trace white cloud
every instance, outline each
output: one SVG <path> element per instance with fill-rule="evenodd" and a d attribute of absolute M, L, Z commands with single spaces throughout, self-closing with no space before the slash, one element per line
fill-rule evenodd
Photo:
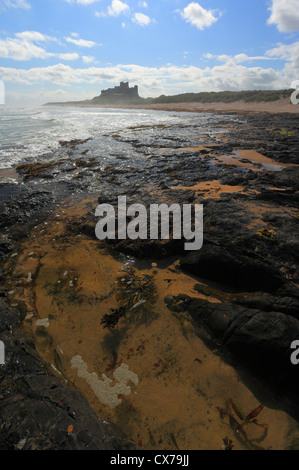
<path fill-rule="evenodd" d="M 82 56 L 82 58 L 83 62 L 87 64 L 90 63 L 94 62 L 95 58 L 92 56 Z"/>
<path fill-rule="evenodd" d="M 78 53 L 60 53 L 62 54 L 58 54 L 57 57 L 62 60 L 69 61 L 77 60 L 80 57 Z"/>
<path fill-rule="evenodd" d="M 95 11 L 95 16 L 98 17 L 106 17 L 107 15 L 108 14 L 103 11 Z"/>
<path fill-rule="evenodd" d="M 56 57 L 62 60 L 70 61 L 79 59 L 79 54 L 75 52 L 69 53 L 56 53 L 48 52 L 45 48 L 40 46 L 39 43 L 44 42 L 48 40 L 57 41 L 57 39 L 52 37 L 47 36 L 37 31 L 23 31 L 15 34 L 15 38 L 8 37 L 4 39 L 0 39 L 0 57 L 7 58 L 19 61 L 26 61 L 34 59 L 46 59 Z"/>
<path fill-rule="evenodd" d="M 296 42 L 291 44 L 281 44 L 276 47 L 269 50 L 266 53 L 267 56 L 279 58 L 284 59 L 288 61 L 293 61 L 299 58 L 299 41 Z"/>
<path fill-rule="evenodd" d="M 215 11 L 211 10 L 206 10 L 199 4 L 195 2 L 191 2 L 191 3 L 187 5 L 181 13 L 182 18 L 186 20 L 189 23 L 201 30 L 207 27 L 209 27 L 219 19 L 219 14 L 217 18 Z"/>
<path fill-rule="evenodd" d="M 148 16 L 142 13 L 135 13 L 132 19 L 132 21 L 141 26 L 148 26 L 151 22 L 155 21 Z"/>
<path fill-rule="evenodd" d="M 265 56 L 248 56 L 248 55 L 244 53 L 236 54 L 235 56 L 225 55 L 227 54 L 217 55 L 216 55 L 208 53 L 203 55 L 204 58 L 209 59 L 209 60 L 214 59 L 221 62 L 225 62 L 232 61 L 238 64 L 239 63 L 249 62 L 261 60 L 263 61 L 270 60 L 275 60 L 271 57 Z"/>
<path fill-rule="evenodd" d="M 4 39 L 0 39 L 0 57 L 5 58 L 10 58 L 14 60 L 18 60 L 23 61 L 34 59 L 45 59 L 50 57 L 54 55 L 54 54 L 48 52 L 43 48 L 34 44 L 26 39 L 14 38 L 8 38 Z"/>
<path fill-rule="evenodd" d="M 224 54 L 220 55 L 210 54 L 212 53 L 207 53 L 203 55 L 203 57 L 210 60 L 213 59 L 217 60 L 221 62 L 225 62 L 231 58 L 231 56 Z"/>
<path fill-rule="evenodd" d="M 53 41 L 57 42 L 57 38 L 55 37 L 45 35 L 37 31 L 22 31 L 24 32 L 15 33 L 15 37 L 32 42 L 36 42 L 41 43 L 39 42 Z"/>
<path fill-rule="evenodd" d="M 82 39 L 75 38 L 71 37 L 66 37 L 68 38 L 65 38 L 67 42 L 72 43 L 80 47 L 85 47 L 89 48 L 93 47 L 97 45 L 95 42 Z"/>
<path fill-rule="evenodd" d="M 243 53 L 234 56 L 224 55 L 205 54 L 204 57 L 210 60 L 215 59 L 225 64 L 226 67 L 229 64 L 235 75 L 235 72 L 242 63 L 253 61 L 283 61 L 285 65 L 282 65 L 280 70 L 275 70 L 267 68 L 257 67 L 245 67 L 242 65 L 247 71 L 249 77 L 252 78 L 253 71 L 258 71 L 259 76 L 264 78 L 269 76 L 270 70 L 272 70 L 273 77 L 275 71 L 275 87 L 269 80 L 268 88 L 291 88 L 291 82 L 299 78 L 299 41 L 289 44 L 278 44 L 277 47 L 267 50 L 264 56 L 254 56 L 250 57 Z"/>
<path fill-rule="evenodd" d="M 276 59 L 284 60 L 286 63 L 283 70 L 284 74 L 287 79 L 288 83 L 288 87 L 289 89 L 293 80 L 298 80 L 299 74 L 299 41 L 289 44 L 281 44 L 274 48 L 267 51 L 266 54 L 269 57 Z"/>
<path fill-rule="evenodd" d="M 45 82 L 62 86 L 68 86 L 82 83 L 86 87 L 96 84 L 101 90 L 104 82 L 115 84 L 128 79 L 131 83 L 139 85 L 141 96 L 156 96 L 160 94 L 167 94 L 182 93 L 188 91 L 192 92 L 225 90 L 270 89 L 290 87 L 289 77 L 285 75 L 285 70 L 278 71 L 271 68 L 255 67 L 247 67 L 228 60 L 227 62 L 213 67 L 202 68 L 191 66 L 180 66 L 170 65 L 158 68 L 154 67 L 145 67 L 132 64 L 106 67 L 73 68 L 68 65 L 61 64 L 45 67 L 26 69 L 0 68 L 0 75 L 5 82 L 28 84 L 33 84 Z M 232 75 L 232 65 L 234 73 Z"/>
<path fill-rule="evenodd" d="M 178 66 L 171 64 L 160 67 L 147 67 L 134 64 L 121 64 L 113 66 L 101 67 L 89 65 L 95 60 L 92 56 L 85 55 L 81 57 L 84 64 L 89 64 L 79 68 L 61 63 L 44 67 L 21 68 L 5 67 L 0 67 L 0 76 L 7 85 L 7 91 L 12 90 L 14 83 L 30 86 L 35 85 L 32 89 L 32 99 L 38 95 L 38 90 L 44 88 L 49 84 L 68 89 L 68 99 L 78 99 L 75 91 L 72 97 L 70 90 L 75 90 L 78 85 L 90 99 L 99 91 L 107 85 L 113 86 L 121 81 L 129 80 L 131 84 L 139 84 L 140 96 L 158 96 L 162 94 L 170 95 L 178 93 L 207 91 L 290 88 L 293 81 L 298 79 L 299 73 L 299 41 L 289 44 L 279 44 L 275 47 L 266 51 L 264 56 L 255 56 L 251 57 L 242 52 L 233 56 L 224 54 L 220 55 L 205 54 L 206 59 L 220 61 L 216 65 L 200 67 L 190 66 Z M 18 33 L 21 37 L 10 38 L 0 41 L 0 57 L 12 57 L 19 61 L 35 57 L 43 58 L 48 57 L 57 58 L 70 61 L 79 59 L 79 54 L 75 53 L 59 54 L 51 54 L 41 47 L 29 41 L 26 34 Z M 255 60 L 275 60 L 277 64 L 281 64 L 279 69 L 268 66 L 253 66 L 249 63 Z M 54 94 L 52 100 L 59 100 Z"/>
<path fill-rule="evenodd" d="M 125 3 L 120 0 L 112 0 L 111 6 L 108 7 L 108 15 L 113 16 L 118 16 L 123 13 L 129 11 L 129 6 Z"/>
<path fill-rule="evenodd" d="M 65 0 L 69 3 L 75 3 L 85 5 L 89 5 L 99 1 L 100 0 Z"/>
<path fill-rule="evenodd" d="M 268 24 L 275 24 L 280 32 L 284 32 L 299 31 L 299 4 L 298 0 L 272 0 L 272 4 L 270 8 L 271 14 L 268 20 Z"/>
<path fill-rule="evenodd" d="M 139 1 L 138 4 L 139 7 L 143 8 L 147 8 L 148 6 L 147 2 L 145 1 Z"/>
<path fill-rule="evenodd" d="M 42 42 L 46 40 L 46 36 L 39 32 L 35 31 L 23 31 L 25 32 L 16 33 L 15 36 L 21 39 L 38 42 Z"/>
<path fill-rule="evenodd" d="M 101 17 L 110 16 L 116 17 L 122 14 L 128 13 L 130 10 L 129 6 L 125 3 L 120 0 L 112 0 L 112 4 L 108 6 L 107 12 L 101 11 L 100 12 L 96 11 L 95 14 L 97 17 Z"/>
<path fill-rule="evenodd" d="M 8 7 L 8 8 L 12 7 L 13 8 L 30 9 L 31 7 L 31 5 L 25 0 L 4 0 L 4 6 Z"/>

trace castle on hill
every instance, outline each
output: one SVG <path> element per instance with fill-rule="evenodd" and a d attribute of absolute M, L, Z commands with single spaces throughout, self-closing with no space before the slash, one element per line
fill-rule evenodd
<path fill-rule="evenodd" d="M 120 82 L 120 85 L 113 88 L 109 88 L 101 91 L 101 96 L 106 96 L 117 95 L 121 94 L 122 95 L 126 95 L 131 98 L 139 98 L 138 90 L 138 86 L 137 85 L 133 87 L 129 88 L 129 82 Z"/>

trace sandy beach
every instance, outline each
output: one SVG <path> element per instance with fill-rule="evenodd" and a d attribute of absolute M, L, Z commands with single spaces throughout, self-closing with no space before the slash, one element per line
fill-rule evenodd
<path fill-rule="evenodd" d="M 196 112 L 226 113 L 247 114 L 251 114 L 268 113 L 273 114 L 284 113 L 299 114 L 299 105 L 293 105 L 287 97 L 273 102 L 257 102 L 247 103 L 243 101 L 237 101 L 230 103 L 222 103 L 218 102 L 212 103 L 200 103 L 196 102 L 160 104 L 142 105 L 102 105 L 91 105 L 87 104 L 81 105 L 70 105 L 76 107 L 89 108 L 100 108 L 107 109 L 111 108 L 128 109 L 143 109 L 167 111 Z M 68 106 L 68 104 L 64 104 L 63 106 Z"/>

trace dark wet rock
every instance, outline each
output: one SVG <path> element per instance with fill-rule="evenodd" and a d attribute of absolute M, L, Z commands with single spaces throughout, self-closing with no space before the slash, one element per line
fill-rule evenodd
<path fill-rule="evenodd" d="M 233 301 L 233 303 L 250 308 L 252 308 L 268 312 L 274 311 L 279 312 L 292 316 L 298 320 L 299 320 L 299 292 L 297 292 L 297 298 L 293 297 L 282 297 L 272 296 L 266 293 L 256 293 L 251 295 L 246 298 L 240 298 L 236 297 Z"/>
<path fill-rule="evenodd" d="M 3 235 L 1 236 L 0 237 L 0 256 L 4 254 L 6 254 L 14 250 L 14 244 L 11 239 L 8 235 Z"/>
<path fill-rule="evenodd" d="M 255 203 L 255 196 L 241 195 L 237 193 L 232 195 L 227 194 L 216 200 L 210 199 L 195 201 L 204 205 L 204 245 L 198 254 L 190 254 L 187 260 L 190 265 L 190 257 L 194 258 L 192 262 L 193 267 L 186 267 L 186 271 L 191 272 L 196 275 L 234 287 L 233 272 L 236 276 L 236 288 L 241 289 L 270 291 L 285 283 L 298 282 L 299 277 L 298 264 L 299 252 L 298 235 L 298 217 L 281 209 L 278 204 L 277 211 L 270 211 L 268 206 L 264 206 L 264 212 L 261 216 L 260 227 L 255 223 L 252 230 L 249 225 L 257 220 L 254 214 L 247 207 L 247 202 Z M 244 265 L 242 272 L 252 273 L 253 277 L 247 276 L 247 285 L 239 278 L 240 270 L 240 263 Z M 265 222 L 269 224 L 268 229 L 272 229 L 272 238 L 264 236 L 260 229 L 265 228 Z M 223 265 L 232 265 L 219 275 L 218 261 L 221 271 Z M 215 249 L 211 256 L 204 253 L 212 249 L 207 245 L 213 245 Z M 213 263 L 214 272 L 209 273 L 209 258 Z M 198 269 L 195 265 L 199 263 L 200 257 L 205 257 Z M 255 277 L 256 272 L 261 280 L 261 288 Z M 229 278 L 225 281 L 227 271 Z M 270 285 L 273 277 L 273 286 Z M 248 269 L 244 270 L 247 264 Z"/>
<path fill-rule="evenodd" d="M 40 189 L 33 189 L 20 185 L 11 185 L 0 185 L 1 196 L 0 217 L 0 230 L 6 229 L 10 227 L 13 227 L 9 235 L 11 238 L 16 239 L 28 235 L 31 228 L 45 218 L 53 207 L 56 201 L 53 192 Z M 12 248 L 6 242 L 6 247 L 10 252 Z"/>
<path fill-rule="evenodd" d="M 263 214 L 263 220 L 273 226 L 278 227 L 283 229 L 287 226 L 287 230 L 292 230 L 292 229 L 296 230 L 296 228 L 299 228 L 299 220 L 295 217 L 291 217 L 287 214 L 285 214 L 281 212 L 275 212 L 271 211 Z"/>
<path fill-rule="evenodd" d="M 0 333 L 13 329 L 13 330 L 18 328 L 20 323 L 20 314 L 18 310 L 14 308 L 11 308 L 7 302 L 5 298 L 0 298 Z"/>
<path fill-rule="evenodd" d="M 298 368 L 292 364 L 290 359 L 292 352 L 291 343 L 299 338 L 299 321 L 291 316 L 275 311 L 264 311 L 230 303 L 215 304 L 199 299 L 191 298 L 185 295 L 165 298 L 166 306 L 176 312 L 187 312 L 191 317 L 196 329 L 197 334 L 213 348 L 217 348 L 225 358 L 245 367 L 265 382 L 274 386 L 283 394 L 292 396 L 295 402 L 299 392 Z"/>
<path fill-rule="evenodd" d="M 177 204 L 189 203 L 194 201 L 195 193 L 191 190 L 173 190 L 167 186 L 162 182 L 158 188 L 160 200 L 156 194 L 150 195 L 151 188 L 148 189 L 129 186 L 125 188 L 122 194 L 127 196 L 127 207 L 132 204 L 137 203 L 142 204 L 147 208 L 148 220 L 148 240 L 132 240 L 128 238 L 125 240 L 118 240 L 118 212 L 117 208 L 118 194 L 114 191 L 109 190 L 98 197 L 99 204 L 109 204 L 113 206 L 115 210 L 115 221 L 116 233 L 115 240 L 104 240 L 104 243 L 118 252 L 124 253 L 135 257 L 148 259 L 153 258 L 158 259 L 184 253 L 184 239 L 178 240 L 173 240 L 171 236 L 172 223 L 170 218 L 170 240 L 151 240 L 149 236 L 150 230 L 150 215 L 149 206 L 156 203 Z M 95 230 L 98 219 L 93 212 L 89 213 L 75 220 L 69 221 L 68 227 L 71 231 L 89 236 L 96 239 Z M 126 222 L 129 223 L 132 218 L 128 217 Z M 159 220 L 158 226 L 161 227 L 161 221 Z M 161 193 L 161 187 L 166 189 Z"/>
<path fill-rule="evenodd" d="M 74 148 L 87 142 L 90 140 L 91 140 L 91 138 L 88 138 L 84 139 L 75 139 L 68 141 L 59 141 L 59 143 L 61 147 L 65 147 Z"/>
<path fill-rule="evenodd" d="M 237 186 L 248 185 L 248 181 L 250 186 L 250 181 L 256 179 L 256 175 L 253 171 L 249 170 L 250 171 L 245 171 L 242 173 L 239 172 L 237 175 L 226 174 L 222 176 L 221 181 L 224 184 L 233 186 Z"/>
<path fill-rule="evenodd" d="M 299 193 L 296 193 L 294 189 L 290 189 L 290 190 L 279 191 L 273 190 L 265 190 L 261 191 L 258 197 L 260 200 L 269 202 L 274 203 L 280 205 L 290 205 L 293 207 L 299 207 Z"/>
<path fill-rule="evenodd" d="M 90 407 L 79 391 L 72 390 L 65 386 L 57 379 L 49 374 L 46 364 L 39 356 L 32 341 L 18 330 L 20 314 L 17 310 L 10 307 L 5 299 L 0 298 L 0 340 L 4 342 L 5 348 L 5 365 L 0 365 L 0 450 L 128 450 L 136 449 L 135 445 L 122 435 L 120 431 L 115 429 L 108 423 L 99 419 L 96 414 Z"/>
<path fill-rule="evenodd" d="M 204 226 L 205 238 L 212 238 L 215 243 L 225 246 L 234 243 L 236 250 L 244 238 L 249 237 L 249 232 L 246 228 L 246 225 L 251 217 L 244 207 L 240 205 L 238 200 L 234 200 L 233 195 L 223 195 L 220 199 L 216 200 L 212 199 L 195 201 L 198 203 L 203 203 L 204 209 Z M 239 199 L 240 197 L 237 193 L 236 197 Z"/>
<path fill-rule="evenodd" d="M 206 279 L 235 288 L 247 291 L 263 290 L 269 292 L 276 290 L 285 282 L 279 271 L 268 265 L 257 260 L 240 255 L 236 256 L 223 248 L 215 245 L 204 245 L 200 251 L 190 253 L 180 260 L 180 266 L 183 270 L 200 278 Z"/>
<path fill-rule="evenodd" d="M 128 240 L 117 242 L 110 242 L 110 245 L 112 245 L 116 251 L 132 256 L 138 259 L 161 259 L 180 254 L 184 251 L 184 240 L 172 240 L 174 239 L 164 240 L 162 244 L 160 241 L 152 240 L 135 240 L 126 239 Z"/>

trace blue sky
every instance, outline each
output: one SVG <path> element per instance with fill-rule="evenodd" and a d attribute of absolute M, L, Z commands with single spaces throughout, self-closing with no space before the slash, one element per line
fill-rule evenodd
<path fill-rule="evenodd" d="M 145 97 L 188 92 L 251 89 L 267 89 L 290 88 L 292 81 L 299 80 L 299 0 L 201 0 L 197 1 L 171 0 L 0 0 L 0 77 L 4 81 L 6 90 L 6 101 L 8 105 L 40 104 L 50 100 L 87 99 L 99 94 L 101 89 L 113 86 L 124 80 L 129 80 L 131 86 L 138 84 L 140 95 Z"/>

